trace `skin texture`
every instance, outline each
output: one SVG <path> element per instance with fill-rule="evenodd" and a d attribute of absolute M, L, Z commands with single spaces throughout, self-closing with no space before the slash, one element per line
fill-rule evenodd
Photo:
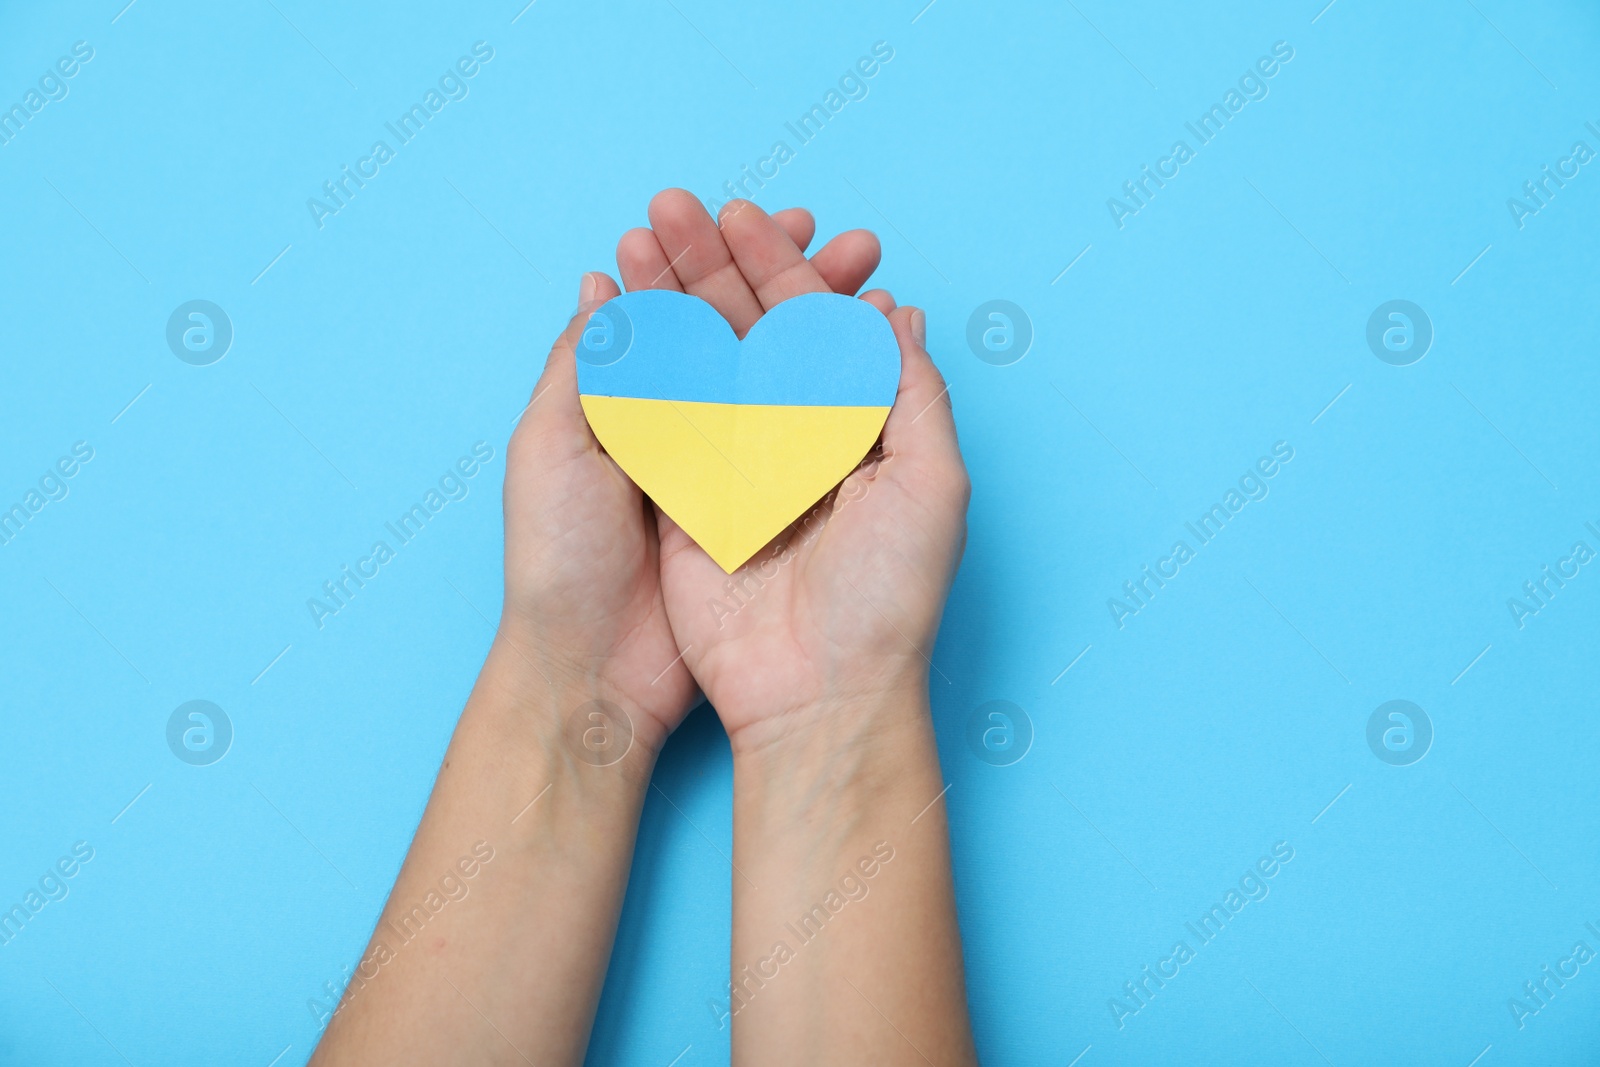
<path fill-rule="evenodd" d="M 400 877 L 313 1064 L 581 1063 L 616 929 L 639 817 L 657 752 L 703 691 L 720 714 L 735 751 L 734 961 L 722 1025 L 732 1025 L 734 1063 L 976 1063 L 967 1018 L 940 777 L 928 709 L 929 658 L 945 596 L 961 553 L 968 490 L 945 387 L 923 347 L 923 315 L 878 290 L 861 295 L 888 316 L 902 351 L 902 383 L 879 448 L 819 507 L 730 580 L 606 455 L 589 431 L 578 400 L 573 349 L 590 309 L 620 292 L 612 278 L 592 272 L 581 281 L 579 310 L 554 346 L 507 451 L 505 603 L 496 639 L 459 723 Z M 650 203 L 650 228 L 627 232 L 616 249 L 619 272 L 627 288 L 675 288 L 707 299 L 742 336 L 768 307 L 805 291 L 856 293 L 879 264 L 878 240 L 865 230 L 840 234 L 807 260 L 816 223 L 803 209 L 767 215 L 748 201 L 728 204 L 718 225 L 690 193 L 668 189 Z"/>
<path fill-rule="evenodd" d="M 356 976 L 312 1061 L 316 1064 L 581 1063 L 593 1019 L 626 883 L 640 813 L 659 746 L 698 698 L 697 686 L 678 656 L 660 592 L 655 516 L 640 492 L 598 448 L 578 405 L 572 348 L 588 312 L 582 309 L 557 341 L 509 446 L 505 492 L 506 587 L 502 619 L 488 659 L 461 718 L 410 852 Z M 494 852 L 460 900 L 451 900 L 410 940 L 404 918 L 479 840 Z M 597 729 L 607 738 L 632 736 L 620 761 L 590 745 Z M 591 279 L 589 303 L 616 293 Z M 592 719 L 594 700 L 607 702 Z"/>
<path fill-rule="evenodd" d="M 731 1025 L 734 1063 L 976 1063 L 968 1024 L 940 777 L 928 705 L 930 657 L 945 598 L 964 544 L 969 484 L 958 448 L 947 388 L 924 348 L 924 315 L 878 290 L 865 297 L 887 314 L 902 352 L 901 383 L 878 450 L 818 508 L 730 578 L 666 516 L 659 514 L 662 591 L 678 648 L 729 733 L 735 759 L 733 955 L 724 1023 Z M 811 221 L 734 200 L 715 224 L 691 194 L 668 190 L 650 204 L 655 249 L 640 230 L 625 236 L 617 254 L 628 288 L 675 287 L 709 301 L 742 337 L 763 311 L 796 294 L 832 289 L 853 294 L 877 260 L 876 240 L 846 233 L 808 262 L 803 253 Z"/>
<path fill-rule="evenodd" d="M 964 516 L 969 490 L 945 385 L 913 331 L 921 311 L 895 307 L 891 296 L 879 290 L 872 302 L 887 314 L 902 348 L 902 378 L 880 449 L 836 490 L 822 533 L 807 538 L 794 528 L 730 578 L 667 517 L 660 514 L 661 578 L 675 635 L 690 671 L 703 687 L 739 751 L 797 726 L 793 721 L 827 698 L 857 698 L 897 687 L 925 673 L 943 602 L 964 542 Z M 643 231 L 630 231 L 617 253 L 628 288 L 677 288 L 708 300 L 742 337 L 763 311 L 792 296 L 831 289 L 781 223 L 747 201 L 734 201 L 724 210 L 721 231 L 691 195 L 671 190 L 652 201 L 651 217 L 661 238 L 653 257 L 643 248 Z M 716 601 L 741 609 L 729 617 L 709 607 Z M 846 234 L 835 240 L 867 245 L 867 235 Z M 675 258 L 680 264 L 664 277 L 656 268 Z M 750 611 L 730 592 L 749 593 Z M 850 272 L 839 279 L 846 286 L 860 281 Z M 678 241 L 696 244 L 686 255 Z M 715 243 L 721 254 L 701 251 Z"/>

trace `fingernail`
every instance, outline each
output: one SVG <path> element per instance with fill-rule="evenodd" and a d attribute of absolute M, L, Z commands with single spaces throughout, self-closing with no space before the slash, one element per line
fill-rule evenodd
<path fill-rule="evenodd" d="M 579 302 L 580 307 L 588 304 L 594 297 L 597 287 L 596 279 L 592 271 L 583 275 L 580 281 Z"/>
<path fill-rule="evenodd" d="M 921 308 L 913 308 L 910 319 L 910 330 L 913 341 L 920 348 L 926 348 L 926 327 L 925 314 Z"/>

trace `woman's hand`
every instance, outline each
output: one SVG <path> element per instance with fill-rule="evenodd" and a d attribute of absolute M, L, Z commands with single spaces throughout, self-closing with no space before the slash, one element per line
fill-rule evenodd
<path fill-rule="evenodd" d="M 583 279 L 579 311 L 555 345 L 508 448 L 505 494 L 505 601 L 500 630 L 459 722 L 402 871 L 313 1063 L 320 1066 L 382 1063 L 528 1063 L 574 1065 L 583 1061 L 625 892 L 637 828 L 657 750 L 696 699 L 696 686 L 678 655 L 662 597 L 655 516 L 640 492 L 600 449 L 583 416 L 577 390 L 573 348 L 591 308 L 619 292 L 609 277 L 592 273 Z M 606 722 L 606 746 L 590 746 L 589 703 L 598 698 L 622 708 L 633 728 L 624 739 Z"/>
<path fill-rule="evenodd" d="M 896 307 L 888 293 L 877 291 L 864 296 L 888 316 L 901 349 L 901 384 L 878 449 L 823 502 L 730 577 L 669 518 L 660 516 L 661 580 L 673 631 L 688 667 L 721 717 L 735 748 L 764 745 L 808 725 L 823 725 L 842 739 L 872 724 L 836 715 L 839 710 L 884 705 L 884 696 L 924 693 L 944 598 L 963 547 L 969 484 L 956 442 L 947 389 L 924 348 L 922 311 Z M 652 230 L 632 230 L 618 248 L 619 269 L 628 288 L 682 288 L 714 304 L 741 337 L 764 311 L 801 292 L 855 291 L 877 263 L 877 242 L 860 231 L 842 236 L 808 262 L 802 250 L 813 229 L 808 215 L 783 212 L 775 219 L 745 200 L 726 206 L 720 229 L 692 195 L 668 190 L 651 203 Z"/>
<path fill-rule="evenodd" d="M 575 692 L 613 701 L 631 717 L 636 739 L 655 751 L 698 699 L 697 687 L 682 659 L 669 625 L 659 577 L 659 553 L 655 513 L 636 486 L 601 449 L 580 408 L 574 349 L 591 310 L 620 293 L 615 282 L 603 273 L 589 273 L 582 279 L 578 310 L 551 350 L 544 370 L 509 445 L 505 489 L 505 600 L 501 637 L 558 692 Z"/>
<path fill-rule="evenodd" d="M 899 390 L 877 450 L 822 503 L 730 577 L 671 520 L 659 514 L 662 589 L 677 646 L 728 730 L 734 752 L 733 954 L 727 1003 L 714 1007 L 732 1021 L 732 1062 L 777 1065 L 852 1062 L 881 1064 L 976 1063 L 967 1011 L 940 775 L 927 692 L 932 647 L 944 601 L 962 550 L 969 488 L 944 384 L 924 349 L 923 314 L 876 290 L 863 297 L 888 316 L 903 359 Z M 877 241 L 860 231 L 840 236 L 807 262 L 803 251 L 813 232 L 809 216 L 791 211 L 771 217 L 745 201 L 724 207 L 720 228 L 689 194 L 669 190 L 651 204 L 652 230 L 633 230 L 618 248 L 619 269 L 628 288 L 678 287 L 711 302 L 742 337 L 762 313 L 792 296 L 821 290 L 853 294 L 877 264 Z"/>

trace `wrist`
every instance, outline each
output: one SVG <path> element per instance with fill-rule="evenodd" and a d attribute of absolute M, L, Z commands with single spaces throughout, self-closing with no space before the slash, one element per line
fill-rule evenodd
<path fill-rule="evenodd" d="M 581 788 L 621 786 L 643 792 L 666 734 L 654 718 L 641 712 L 598 670 L 587 669 L 571 658 L 555 654 L 531 634 L 502 628 L 491 646 L 471 702 L 482 705 L 479 712 L 498 721 L 498 730 L 510 751 L 522 750 L 517 757 L 535 765 L 554 782 L 570 781 Z"/>
<path fill-rule="evenodd" d="M 731 737 L 736 778 L 753 789 L 780 799 L 778 807 L 807 807 L 814 801 L 833 807 L 868 806 L 885 801 L 905 789 L 918 794 L 940 773 L 925 682 L 862 694 L 826 698 L 793 709 L 786 714 L 748 724 Z"/>
<path fill-rule="evenodd" d="M 926 671 L 898 669 L 870 678 L 836 682 L 822 692 L 798 694 L 769 706 L 756 706 L 734 699 L 719 701 L 720 692 L 707 694 L 728 726 L 728 734 L 735 761 L 755 762 L 773 755 L 782 760 L 831 758 L 833 750 L 890 743 L 904 731 L 928 724 L 929 697 Z M 812 687 L 800 684 L 793 688 L 803 690 Z"/>

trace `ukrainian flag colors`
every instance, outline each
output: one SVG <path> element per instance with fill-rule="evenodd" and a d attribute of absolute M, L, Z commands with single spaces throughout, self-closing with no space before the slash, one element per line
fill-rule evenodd
<path fill-rule="evenodd" d="M 806 294 L 769 310 L 741 343 L 715 309 L 698 298 L 671 291 L 649 290 L 621 295 L 595 311 L 578 346 L 578 382 L 582 405 L 592 429 L 609 454 L 726 572 L 732 573 L 853 470 L 874 444 L 896 395 L 900 362 L 898 346 L 885 317 L 865 302 L 836 294 Z"/>

